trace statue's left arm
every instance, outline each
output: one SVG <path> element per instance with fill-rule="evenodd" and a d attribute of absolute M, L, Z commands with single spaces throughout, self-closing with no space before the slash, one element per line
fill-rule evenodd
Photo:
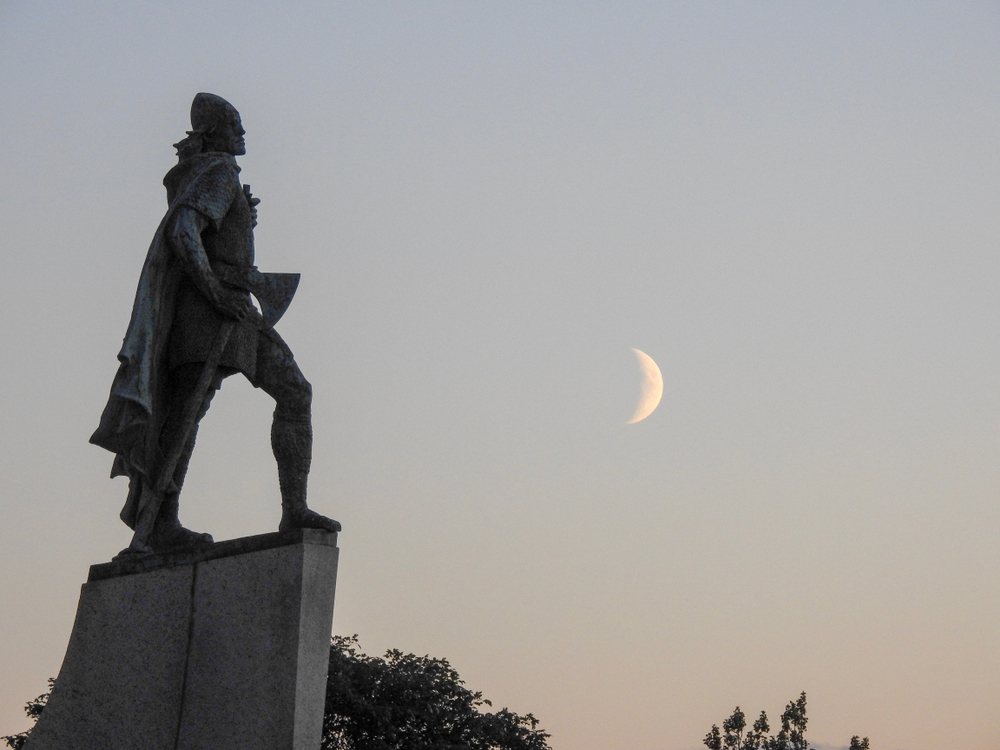
<path fill-rule="evenodd" d="M 240 320 L 246 319 L 255 312 L 246 295 L 223 285 L 211 268 L 201 237 L 211 224 L 210 218 L 190 207 L 181 205 L 174 213 L 167 227 L 167 233 L 171 246 L 180 260 L 185 272 L 197 288 L 219 313 L 229 318 Z"/>

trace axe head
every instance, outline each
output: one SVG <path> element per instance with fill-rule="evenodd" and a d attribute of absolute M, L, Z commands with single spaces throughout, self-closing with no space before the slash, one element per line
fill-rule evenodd
<path fill-rule="evenodd" d="M 255 270 L 247 275 L 247 288 L 258 301 L 265 324 L 269 329 L 275 325 L 287 309 L 296 291 L 301 275 L 297 273 L 262 273 Z"/>
<path fill-rule="evenodd" d="M 300 278 L 300 273 L 261 273 L 255 266 L 245 267 L 237 267 L 219 264 L 212 268 L 221 280 L 227 283 L 250 292 L 258 301 L 264 323 L 267 328 L 273 327 L 286 311 L 296 291 Z"/>

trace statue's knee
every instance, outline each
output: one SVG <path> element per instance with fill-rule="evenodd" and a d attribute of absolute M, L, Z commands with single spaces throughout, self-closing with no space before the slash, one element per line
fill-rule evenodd
<path fill-rule="evenodd" d="M 284 419 L 292 421 L 308 421 L 311 416 L 312 386 L 303 379 L 293 388 L 289 388 L 283 398 L 279 399 L 276 405 L 275 415 Z"/>
<path fill-rule="evenodd" d="M 312 387 L 310 383 L 303 378 L 300 385 L 296 390 L 296 402 L 300 410 L 306 414 L 311 414 L 312 392 Z"/>

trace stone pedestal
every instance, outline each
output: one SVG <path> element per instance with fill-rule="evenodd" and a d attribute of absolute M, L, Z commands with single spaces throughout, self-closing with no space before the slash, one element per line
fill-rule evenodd
<path fill-rule="evenodd" d="M 197 553 L 140 556 L 92 567 L 82 592 L 71 640 L 50 701 L 24 748 L 29 750 L 319 750 L 324 706 L 338 558 L 337 535 L 315 530 L 299 530 L 222 542 Z"/>

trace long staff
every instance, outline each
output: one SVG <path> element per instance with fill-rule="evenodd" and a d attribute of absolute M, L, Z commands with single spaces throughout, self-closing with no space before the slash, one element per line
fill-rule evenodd
<path fill-rule="evenodd" d="M 198 382 L 183 411 L 181 427 L 176 442 L 171 446 L 161 465 L 155 484 L 144 481 L 139 512 L 134 535 L 129 547 L 132 552 L 141 553 L 153 551 L 149 543 L 161 505 L 172 480 L 174 472 L 198 418 L 199 411 L 214 378 L 221 358 L 237 320 L 226 318 L 220 325 Z"/>

